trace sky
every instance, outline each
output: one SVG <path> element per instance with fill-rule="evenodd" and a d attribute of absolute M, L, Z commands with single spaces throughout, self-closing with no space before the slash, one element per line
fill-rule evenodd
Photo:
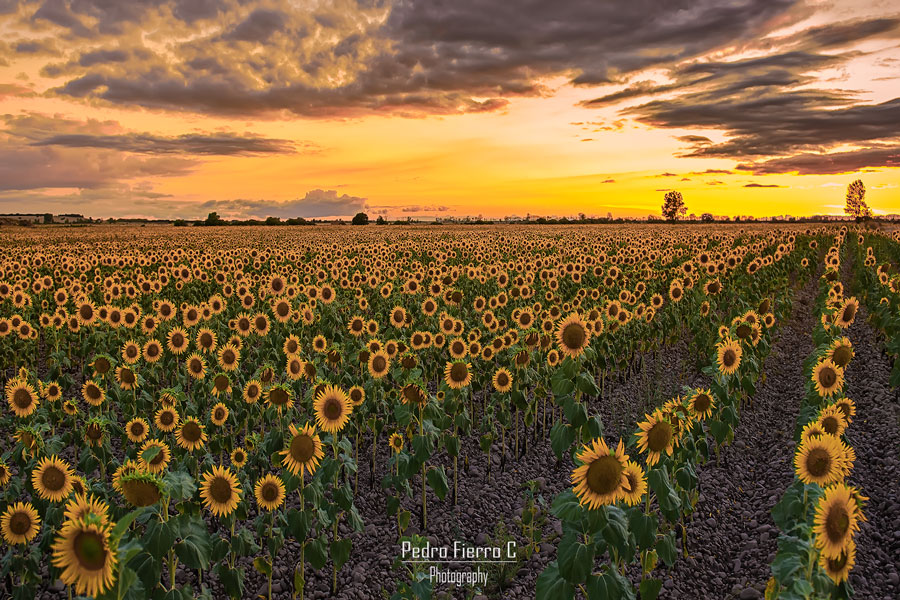
<path fill-rule="evenodd" d="M 453 216 L 587 215 L 633 217 L 659 213 L 666 190 L 681 191 L 689 213 L 760 216 L 841 214 L 848 183 L 862 178 L 874 214 L 900 213 L 900 6 L 892 0 L 832 1 L 758 0 L 394 0 L 0 0 L 0 212 L 80 213 L 92 217 L 200 218 L 213 211 L 226 218 L 383 216 L 420 219 Z"/>

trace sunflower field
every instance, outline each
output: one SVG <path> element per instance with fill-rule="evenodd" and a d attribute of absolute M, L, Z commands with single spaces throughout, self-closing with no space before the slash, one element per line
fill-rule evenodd
<path fill-rule="evenodd" d="M 642 598 L 666 597 L 672 566 L 689 558 L 704 469 L 726 460 L 760 387 L 767 385 L 766 359 L 803 286 L 817 286 L 816 350 L 804 363 L 807 390 L 796 415 L 796 475 L 771 513 L 781 532 L 766 595 L 787 598 L 849 597 L 857 528 L 867 499 L 845 480 L 856 455 L 844 436 L 858 408 L 842 391 L 843 373 L 855 351 L 843 331 L 853 323 L 859 303 L 840 282 L 841 257 L 855 252 L 854 286 L 892 356 L 900 356 L 900 276 L 894 274 L 900 251 L 894 234 L 821 226 L 425 227 L 189 228 L 113 226 L 0 230 L 0 359 L 5 405 L 0 413 L 0 596 L 122 599 L 397 597 Z M 421 562 L 400 560 L 401 545 L 451 544 L 459 538 L 478 546 L 512 542 L 519 548 L 512 565 L 490 564 L 490 582 L 474 590 L 438 585 Z M 474 523 L 491 527 L 477 543 Z"/>

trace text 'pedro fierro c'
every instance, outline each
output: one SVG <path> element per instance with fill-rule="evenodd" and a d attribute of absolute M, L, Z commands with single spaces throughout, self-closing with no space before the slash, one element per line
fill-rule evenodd
<path fill-rule="evenodd" d="M 401 560 L 406 562 L 513 562 L 516 558 L 516 540 L 511 540 L 505 546 L 475 546 L 455 540 L 451 546 L 443 545 L 433 545 L 429 542 L 415 546 L 409 541 L 403 541 L 401 545 Z"/>

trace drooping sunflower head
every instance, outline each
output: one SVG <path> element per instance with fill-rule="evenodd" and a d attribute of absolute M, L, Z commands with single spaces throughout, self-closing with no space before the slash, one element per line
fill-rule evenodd
<path fill-rule="evenodd" d="M 851 488 L 843 484 L 838 484 L 828 488 L 819 500 L 815 513 L 813 531 L 815 535 L 815 545 L 826 558 L 839 559 L 841 555 L 848 547 L 855 532 L 859 527 L 860 513 L 858 505 Z"/>
<path fill-rule="evenodd" d="M 675 429 L 667 416 L 658 409 L 651 415 L 646 415 L 646 420 L 638 424 L 641 431 L 638 435 L 638 446 L 641 452 L 647 452 L 647 463 L 650 467 L 658 462 L 662 453 L 672 454 L 675 443 Z"/>
<path fill-rule="evenodd" d="M 860 304 L 854 296 L 846 300 L 835 315 L 835 324 L 842 328 L 850 327 L 854 321 Z"/>
<path fill-rule="evenodd" d="M 400 390 L 400 396 L 401 400 L 404 404 L 421 405 L 425 405 L 428 400 L 428 395 L 417 383 L 409 383 Z"/>
<path fill-rule="evenodd" d="M 848 579 L 849 573 L 855 564 L 856 552 L 856 545 L 852 538 L 851 538 L 835 558 L 828 558 L 824 553 L 820 553 L 819 558 L 819 566 L 833 582 L 836 586 Z"/>
<path fill-rule="evenodd" d="M 177 432 L 176 441 L 179 446 L 189 451 L 193 451 L 204 446 L 207 440 L 207 435 L 204 430 L 204 428 L 196 418 L 192 417 L 188 417 L 177 427 Z"/>
<path fill-rule="evenodd" d="M 290 429 L 291 437 L 287 448 L 279 453 L 283 456 L 282 463 L 294 476 L 302 472 L 307 472 L 311 475 L 315 473 L 320 461 L 324 456 L 320 439 L 316 432 L 315 428 L 308 424 L 298 428 L 291 424 Z"/>
<path fill-rule="evenodd" d="M 0 487 L 5 486 L 9 481 L 11 477 L 11 472 L 7 464 L 0 458 Z"/>
<path fill-rule="evenodd" d="M 277 408 L 279 412 L 290 409 L 294 404 L 294 397 L 292 388 L 285 385 L 279 384 L 271 387 L 267 390 L 265 395 L 267 403 Z"/>
<path fill-rule="evenodd" d="M 581 503 L 591 509 L 614 503 L 623 497 L 630 488 L 626 470 L 628 457 L 624 452 L 624 445 L 620 439 L 617 449 L 612 451 L 602 438 L 598 438 L 589 445 L 585 445 L 577 457 L 580 465 L 573 470 L 571 478 L 575 494 Z"/>
<path fill-rule="evenodd" d="M 151 473 L 138 471 L 131 473 L 122 476 L 119 483 L 124 497 L 133 507 L 142 507 L 154 505 L 162 498 L 163 492 L 163 483 L 159 476 Z"/>
<path fill-rule="evenodd" d="M 844 374 L 844 370 L 829 359 L 824 359 L 817 364 L 813 369 L 812 378 L 816 390 L 820 396 L 826 398 L 830 397 L 843 388 Z"/>
<path fill-rule="evenodd" d="M 329 384 L 316 394 L 314 405 L 317 426 L 324 431 L 331 433 L 340 432 L 349 420 L 353 407 L 345 392 L 339 387 Z"/>
<path fill-rule="evenodd" d="M 453 389 L 461 389 L 469 385 L 472 379 L 471 368 L 471 364 L 463 361 L 453 361 L 446 363 L 444 371 L 444 379 L 448 386 Z"/>
<path fill-rule="evenodd" d="M 214 466 L 211 472 L 207 472 L 203 474 L 200 490 L 200 495 L 204 505 L 216 516 L 221 517 L 230 515 L 237 507 L 240 501 L 242 491 L 240 484 L 234 474 L 226 468 L 219 466 Z"/>
<path fill-rule="evenodd" d="M 8 506 L 0 518 L 0 531 L 4 540 L 10 545 L 27 544 L 36 536 L 40 528 L 41 520 L 37 512 L 30 503 L 18 502 Z"/>
<path fill-rule="evenodd" d="M 39 496 L 43 499 L 53 502 L 57 502 L 67 497 L 73 489 L 72 482 L 73 473 L 70 466 L 64 461 L 55 455 L 42 458 L 32 472 L 32 485 Z"/>
<path fill-rule="evenodd" d="M 556 332 L 557 343 L 561 352 L 573 358 L 577 357 L 584 352 L 590 341 L 590 334 L 585 324 L 577 313 L 572 313 L 560 322 Z"/>
<path fill-rule="evenodd" d="M 72 585 L 78 595 L 98 596 L 113 586 L 114 579 L 113 575 L 117 564 L 117 545 L 111 534 L 113 524 L 103 522 L 97 515 L 90 514 L 85 518 L 65 521 L 52 545 L 52 563 L 60 569 L 60 578 L 66 585 Z"/>
<path fill-rule="evenodd" d="M 283 504 L 285 499 L 285 487 L 280 478 L 275 475 L 268 474 L 257 481 L 254 490 L 256 499 L 259 506 L 266 511 L 273 511 Z"/>

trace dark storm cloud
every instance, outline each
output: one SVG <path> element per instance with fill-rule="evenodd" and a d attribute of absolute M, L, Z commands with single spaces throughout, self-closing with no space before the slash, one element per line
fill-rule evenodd
<path fill-rule="evenodd" d="M 184 154 L 207 155 L 249 155 L 295 153 L 295 144 L 288 140 L 233 134 L 189 134 L 173 137 L 165 137 L 142 133 L 128 133 L 130 134 L 112 135 L 68 134 L 51 136 L 33 143 L 34 146 L 62 146 L 74 148 L 102 148 L 144 154 Z"/>
<path fill-rule="evenodd" d="M 344 194 L 339 196 L 336 190 L 327 190 L 318 189 L 307 192 L 304 197 L 285 202 L 237 199 L 229 200 L 212 200 L 200 204 L 198 210 L 204 214 L 209 211 L 217 211 L 223 218 L 246 217 L 261 219 L 271 216 L 282 218 L 302 217 L 307 218 L 338 217 L 352 216 L 367 209 L 366 198 Z"/>
<path fill-rule="evenodd" d="M 737 169 L 761 175 L 766 174 L 796 173 L 801 174 L 836 174 L 857 172 L 872 167 L 900 167 L 900 144 L 892 146 L 870 147 L 851 151 L 828 153 L 804 153 L 756 162 L 739 164 Z"/>
<path fill-rule="evenodd" d="M 44 38 L 40 39 L 21 40 L 11 44 L 11 49 L 18 54 L 24 54 L 39 55 L 43 54 L 50 55 L 58 55 L 60 53 L 53 39 L 51 38 Z"/>
<path fill-rule="evenodd" d="M 740 0 L 726 4 L 715 0 L 636 0 L 625 4 L 577 0 L 543 3 L 528 0 L 488 4 L 480 0 L 399 0 L 393 3 L 338 1 L 314 13 L 290 3 L 258 5 L 254 1 L 108 0 L 46 0 L 31 17 L 35 22 L 54 23 L 73 36 L 122 32 L 148 22 L 159 28 L 166 14 L 186 23 L 215 17 L 215 26 L 206 38 L 174 38 L 166 54 L 149 63 L 132 57 L 115 68 L 110 63 L 81 65 L 77 73 L 51 67 L 45 74 L 68 77 L 55 92 L 72 97 L 103 100 L 118 104 L 208 113 L 252 115 L 286 110 L 295 114 L 326 117 L 384 111 L 408 116 L 491 111 L 503 108 L 512 96 L 549 94 L 540 78 L 563 75 L 576 85 L 618 81 L 639 69 L 672 64 L 728 43 L 761 35 L 770 19 L 786 16 L 798 0 Z M 260 43 L 266 51 L 249 59 L 245 49 L 238 54 L 235 44 Z M 308 28 L 315 40 L 304 46 L 299 39 L 282 39 L 287 31 L 296 38 Z M 217 69 L 204 68 L 218 57 Z"/>

